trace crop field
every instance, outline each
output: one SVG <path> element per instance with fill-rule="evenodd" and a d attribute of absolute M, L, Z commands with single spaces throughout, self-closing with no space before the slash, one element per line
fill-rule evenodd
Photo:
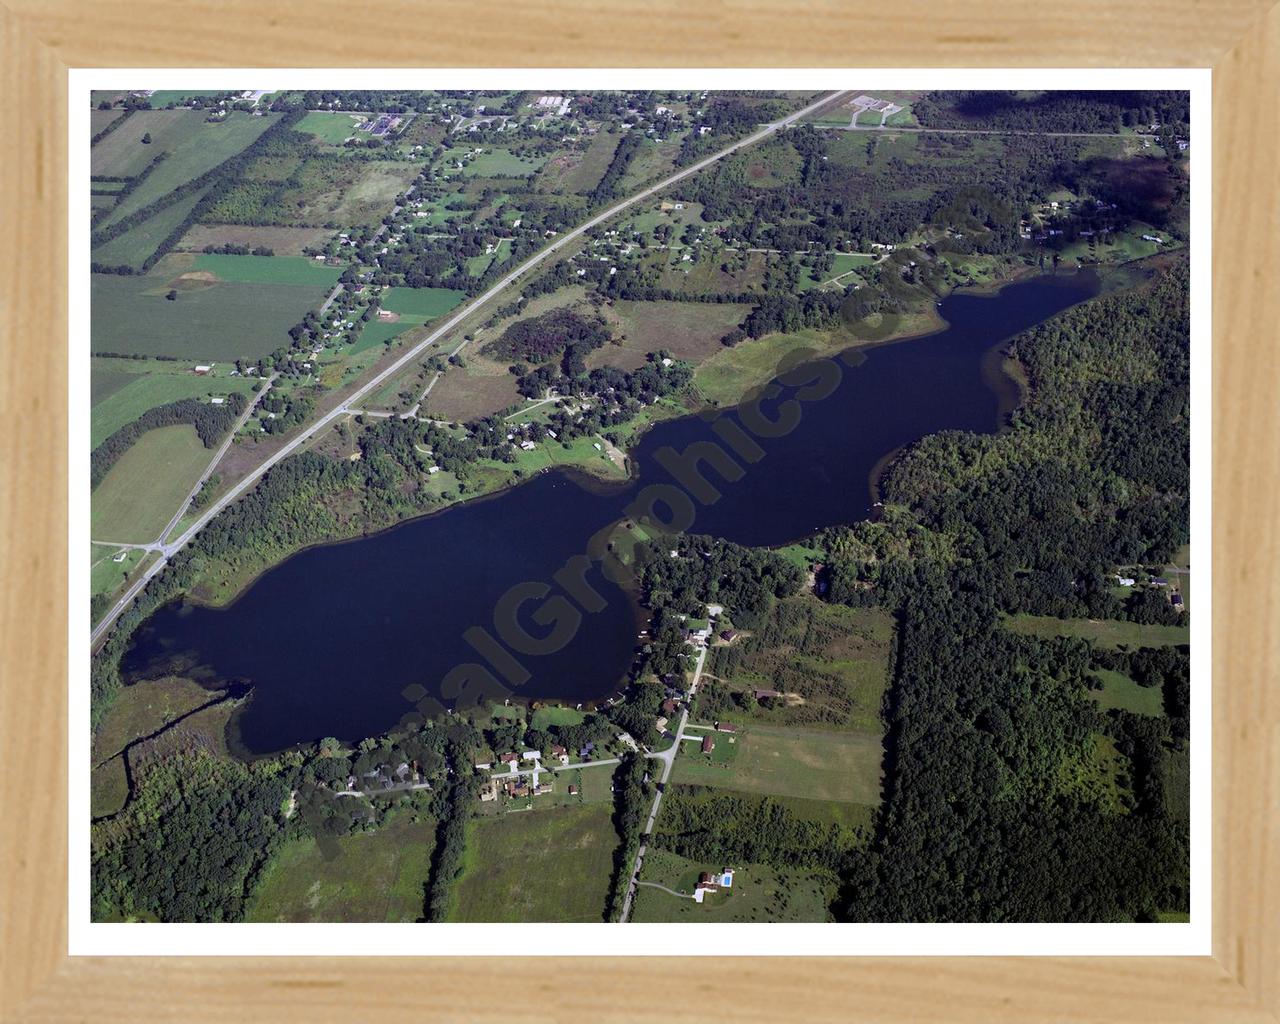
<path fill-rule="evenodd" d="M 181 505 L 212 457 L 212 452 L 205 448 L 190 425 L 183 424 L 157 428 L 146 432 L 113 466 L 91 496 L 91 534 L 93 539 L 129 543 L 145 543 L 155 540 Z"/>
<path fill-rule="evenodd" d="M 424 884 L 429 877 L 431 856 L 435 843 L 436 824 L 430 819 L 413 822 L 402 812 L 388 824 L 374 832 L 349 835 L 333 840 L 337 856 L 328 855 L 313 838 L 293 840 L 281 848 L 266 868 L 248 903 L 245 920 L 252 922 L 412 922 L 423 916 Z"/>
<path fill-rule="evenodd" d="M 732 887 L 707 897 L 699 904 L 646 885 L 638 887 L 631 919 L 637 922 L 694 923 L 702 922 L 825 922 L 831 919 L 827 906 L 836 894 L 837 878 L 832 874 L 812 869 L 798 868 L 783 871 L 761 864 L 738 864 L 735 869 Z M 663 885 L 679 893 L 692 893 L 702 871 L 719 869 L 727 865 L 716 863 L 701 864 L 651 844 L 646 853 L 640 881 Z"/>
<path fill-rule="evenodd" d="M 783 728 L 753 724 L 741 727 L 737 735 L 694 730 L 692 736 L 712 735 L 717 748 L 709 755 L 703 755 L 695 742 L 687 740 L 675 761 L 672 778 L 675 783 L 718 787 L 745 792 L 847 802 L 876 806 L 880 800 L 882 742 L 878 735 Z"/>
<path fill-rule="evenodd" d="M 296 131 L 310 134 L 331 145 L 340 145 L 348 138 L 356 134 L 356 126 L 363 118 L 344 113 L 312 111 L 307 113 L 295 127 Z"/>
<path fill-rule="evenodd" d="M 331 289 L 341 275 L 341 269 L 323 264 L 313 259 L 303 257 L 201 254 L 194 259 L 194 270 L 212 272 L 220 281 L 246 283 L 281 284 L 310 286 L 319 289 Z"/>
<path fill-rule="evenodd" d="M 177 188 L 207 172 L 248 147 L 277 119 L 278 115 L 255 117 L 243 112 L 234 112 L 222 123 L 207 123 L 200 111 L 164 112 L 194 115 L 198 122 L 194 127 L 186 126 L 180 137 L 166 150 L 167 156 L 130 195 L 121 201 L 100 227 L 105 227 L 150 204 Z M 103 140 L 102 146 L 131 129 L 131 125 L 127 124 Z"/>
<path fill-rule="evenodd" d="M 347 355 L 356 355 L 383 344 L 416 326 L 420 326 L 421 321 L 410 319 L 402 319 L 396 322 L 390 322 L 374 319 L 364 325 L 356 341 L 348 351 Z"/>
<path fill-rule="evenodd" d="M 499 817 L 474 819 L 468 823 L 462 875 L 455 885 L 451 920 L 473 922 L 601 922 L 618 839 L 608 803 L 586 803 L 538 812 L 511 812 Z"/>
<path fill-rule="evenodd" d="M 96 135 L 124 115 L 124 111 L 117 109 L 104 110 L 94 109 L 90 113 L 90 128 L 91 136 Z"/>
<path fill-rule="evenodd" d="M 204 195 L 205 191 L 201 190 L 175 202 L 139 224 L 93 249 L 92 260 L 112 267 L 124 265 L 137 269 L 153 254 L 163 241 L 180 226 Z"/>
<path fill-rule="evenodd" d="M 720 339 L 740 323 L 750 307 L 731 304 L 684 302 L 619 300 L 607 313 L 615 325 L 615 336 L 621 336 L 621 345 L 607 344 L 589 354 L 586 361 L 588 368 L 609 364 L 629 371 L 643 365 L 647 354 L 662 349 L 668 350 L 674 358 L 698 364 L 724 349 Z"/>
<path fill-rule="evenodd" d="M 211 282 L 159 274 L 133 276 L 93 275 L 91 290 L 93 313 L 91 329 L 91 351 L 151 355 L 167 355 L 199 362 L 258 358 L 290 343 L 287 332 L 323 299 L 323 290 L 294 285 Z M 171 288 L 180 291 L 174 302 L 164 297 Z"/>
<path fill-rule="evenodd" d="M 187 366 L 177 372 L 176 367 L 183 364 L 168 364 L 176 370 L 156 373 L 129 374 L 130 380 L 122 387 L 93 405 L 91 412 L 91 444 L 95 447 L 114 432 L 157 406 L 187 398 L 202 398 L 212 395 L 225 395 L 235 392 L 250 395 L 255 381 L 247 378 L 196 376 Z"/>
<path fill-rule="evenodd" d="M 1063 636 L 1084 638 L 1104 647 L 1114 648 L 1123 646 L 1131 648 L 1189 644 L 1190 640 L 1190 626 L 1148 625 L 1122 620 L 1060 619 L 1019 613 L 1004 619 L 1005 626 L 1014 632 L 1045 638 Z"/>
<path fill-rule="evenodd" d="M 1164 712 L 1162 689 L 1158 686 L 1144 687 L 1125 674 L 1107 669 L 1097 669 L 1092 673 L 1102 681 L 1102 690 L 1091 690 L 1087 692 L 1105 709 L 1115 708 L 1153 717 L 1163 716 Z"/>
<path fill-rule="evenodd" d="M 453 309 L 466 297 L 465 293 L 456 290 L 439 288 L 416 288 L 392 287 L 383 292 L 381 307 L 392 312 L 430 319 L 443 315 Z"/>
<path fill-rule="evenodd" d="M 132 177 L 138 174 L 162 152 L 166 152 L 196 130 L 203 121 L 206 114 L 189 110 L 147 111 L 141 110 L 127 114 L 127 120 L 92 148 L 90 168 L 92 176 Z M 151 143 L 141 143 L 142 136 L 150 134 Z"/>
<path fill-rule="evenodd" d="M 538 171 L 546 161 L 546 157 L 520 157 L 505 149 L 491 149 L 467 161 L 460 174 L 469 177 L 499 178 L 506 177 L 525 177 Z"/>
<path fill-rule="evenodd" d="M 335 234 L 332 229 L 291 227 L 206 224 L 198 224 L 192 226 L 179 242 L 176 248 L 182 251 L 200 251 L 207 247 L 215 247 L 231 244 L 270 248 L 277 256 L 299 256 L 307 247 L 322 246 Z"/>

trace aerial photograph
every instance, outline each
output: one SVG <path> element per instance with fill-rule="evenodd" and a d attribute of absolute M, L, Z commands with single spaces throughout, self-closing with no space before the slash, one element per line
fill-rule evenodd
<path fill-rule="evenodd" d="M 72 277 L 89 307 L 89 417 L 89 593 L 71 601 L 88 640 L 89 775 L 91 922 L 500 923 L 1173 923 L 1189 921 L 1191 784 L 1190 92 L 878 90 L 695 90 L 663 90 L 94 90 L 88 115 L 90 273 Z"/>

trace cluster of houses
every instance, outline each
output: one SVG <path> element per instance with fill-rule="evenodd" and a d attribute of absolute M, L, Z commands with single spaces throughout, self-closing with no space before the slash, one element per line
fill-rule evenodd
<path fill-rule="evenodd" d="M 1170 589 L 1170 582 L 1167 578 L 1158 576 L 1148 576 L 1145 583 L 1152 588 L 1165 589 L 1169 594 L 1169 602 L 1177 611 L 1181 612 L 1185 610 L 1184 600 L 1182 594 Z M 1113 577 L 1118 586 L 1126 588 L 1134 587 L 1138 582 L 1136 578 L 1119 573 Z"/>

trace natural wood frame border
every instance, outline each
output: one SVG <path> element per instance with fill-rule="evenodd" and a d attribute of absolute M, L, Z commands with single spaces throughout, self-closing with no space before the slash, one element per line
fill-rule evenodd
<path fill-rule="evenodd" d="M 418 9 L 403 0 L 255 3 L 231 0 L 198 11 L 179 0 L 153 0 L 142 9 L 76 0 L 10 0 L 0 10 L 2 236 L 10 254 L 0 278 L 0 408 L 7 428 L 0 437 L 0 679 L 0 746 L 10 782 L 0 787 L 0 1008 L 5 1020 L 347 1019 L 363 1003 L 362 1015 L 484 1021 L 531 1013 L 597 1020 L 814 1018 L 1011 1021 L 1280 1021 L 1280 697 L 1268 687 L 1280 673 L 1276 631 L 1278 535 L 1272 482 L 1280 477 L 1279 287 L 1268 280 L 1280 265 L 1275 98 L 1280 94 L 1280 9 L 1269 0 L 1148 0 L 1119 4 L 1089 0 L 1059 14 L 1032 0 L 946 4 L 908 0 L 887 7 L 860 0 L 810 0 L 802 5 L 732 0 L 698 9 L 669 0 L 614 8 L 588 0 L 567 0 L 539 9 L 480 0 Z M 66 484 L 66 69 L 71 66 L 313 66 L 1181 66 L 1214 68 L 1214 724 L 1214 955 L 1200 958 L 802 959 L 738 961 L 598 958 L 570 962 L 400 959 L 73 958 L 66 955 Z"/>

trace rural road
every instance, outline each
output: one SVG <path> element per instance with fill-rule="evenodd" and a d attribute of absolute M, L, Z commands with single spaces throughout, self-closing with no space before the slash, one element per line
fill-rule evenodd
<path fill-rule="evenodd" d="M 502 278 L 489 289 L 463 307 L 394 362 L 353 393 L 343 402 L 278 450 L 216 501 L 173 542 L 165 545 L 160 558 L 127 589 L 91 632 L 91 644 L 97 644 L 107 633 L 117 618 L 142 590 L 164 567 L 170 557 L 193 539 L 208 523 L 253 486 L 271 468 L 292 454 L 335 421 L 347 415 L 350 408 L 416 360 L 428 347 L 445 336 L 472 314 L 492 301 L 521 276 L 543 263 L 591 229 L 633 206 L 738 151 L 753 145 L 847 93 L 843 90 L 832 93 L 780 120 L 763 126 L 760 130 L 617 203 L 560 236 Z M 465 338 L 449 355 L 457 354 L 467 343 Z M 424 397 L 440 378 L 438 373 L 427 387 Z"/>
<path fill-rule="evenodd" d="M 689 691 L 689 700 L 682 712 L 674 741 L 670 748 L 660 753 L 652 753 L 647 756 L 662 761 L 663 765 L 650 812 L 641 834 L 642 838 L 637 851 L 620 918 L 620 923 L 626 923 L 629 917 L 647 845 L 642 837 L 651 833 L 659 810 L 665 786 L 670 776 L 675 758 L 682 742 L 689 715 L 689 707 L 696 692 L 706 660 L 709 648 L 703 647 L 699 653 Z"/>

